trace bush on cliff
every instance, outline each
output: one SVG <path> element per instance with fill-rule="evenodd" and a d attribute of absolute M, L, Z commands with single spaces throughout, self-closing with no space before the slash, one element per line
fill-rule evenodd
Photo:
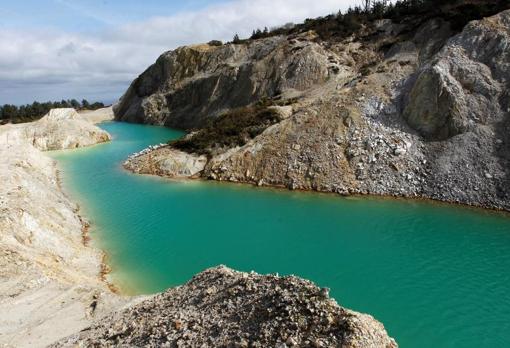
<path fill-rule="evenodd" d="M 245 145 L 248 141 L 260 134 L 271 125 L 280 121 L 279 113 L 270 108 L 272 102 L 262 101 L 255 105 L 244 107 L 234 109 L 214 119 L 210 120 L 208 125 L 190 136 L 181 139 L 170 141 L 169 144 L 182 151 L 212 156 L 217 150 Z"/>
<path fill-rule="evenodd" d="M 359 6 L 350 7 L 344 14 L 340 10 L 338 13 L 312 19 L 306 19 L 302 24 L 281 27 L 263 31 L 259 29 L 254 30 L 250 39 L 258 39 L 278 35 L 284 35 L 295 34 L 313 30 L 325 41 L 334 37 L 344 37 L 357 33 L 365 25 L 369 25 L 375 20 L 385 18 L 398 22 L 414 22 L 418 24 L 422 21 L 432 17 L 441 17 L 451 22 L 454 29 L 461 30 L 469 21 L 483 18 L 502 11 L 508 8 L 508 0 L 399 0 L 391 2 L 387 0 L 359 0 Z M 241 43 L 248 40 L 238 40 L 234 43 Z"/>

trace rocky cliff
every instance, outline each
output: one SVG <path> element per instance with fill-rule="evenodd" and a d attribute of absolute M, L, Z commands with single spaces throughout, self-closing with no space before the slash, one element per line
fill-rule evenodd
<path fill-rule="evenodd" d="M 328 61 L 328 52 L 320 45 L 313 42 L 311 37 L 304 35 L 302 39 L 289 42 L 286 37 L 275 37 L 248 45 L 224 45 L 220 46 L 202 45 L 183 47 L 163 54 L 158 61 L 134 81 L 126 93 L 115 108 L 116 117 L 121 120 L 158 124 L 181 128 L 189 128 L 204 125 L 207 119 L 218 115 L 225 110 L 247 105 L 264 97 L 279 95 L 284 91 L 290 94 L 299 93 L 318 83 L 323 83 L 328 79 L 331 69 L 335 69 L 336 64 Z"/>
<path fill-rule="evenodd" d="M 365 25 L 353 35 L 324 40 L 312 31 L 277 36 L 217 47 L 205 45 L 185 47 L 164 54 L 132 84 L 115 109 L 116 119 L 150 123 L 195 130 L 184 139 L 129 160 L 125 166 L 135 172 L 174 176 L 187 176 L 347 194 L 369 194 L 427 198 L 499 209 L 510 209 L 510 103 L 508 94 L 510 66 L 510 11 L 504 11 L 491 17 L 471 22 L 459 31 L 448 18 L 418 17 L 405 21 L 378 20 Z M 263 107 L 277 113 L 279 117 L 268 118 L 259 110 Z M 193 163 L 193 171 L 179 170 Z"/>
<path fill-rule="evenodd" d="M 294 277 L 263 276 L 253 273 L 240 273 L 222 266 L 201 272 L 185 285 L 169 290 L 135 306 L 107 317 L 83 332 L 62 340 L 52 347 L 84 346 L 89 347 L 120 346 L 133 347 L 323 347 L 366 348 L 397 348 L 395 341 L 388 336 L 383 326 L 369 315 L 357 313 L 340 307 L 328 294 L 328 290 L 319 288 L 310 282 Z"/>

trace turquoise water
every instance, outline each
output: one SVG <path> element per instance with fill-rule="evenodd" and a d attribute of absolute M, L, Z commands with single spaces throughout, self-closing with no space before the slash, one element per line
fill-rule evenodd
<path fill-rule="evenodd" d="M 101 126 L 114 136 L 113 142 L 85 149 L 53 153 L 60 165 L 65 185 L 93 224 L 92 240 L 108 253 L 113 279 L 125 292 L 134 294 L 155 292 L 186 281 L 194 274 L 210 266 L 225 264 L 238 270 L 300 275 L 330 288 L 332 294 L 343 306 L 371 314 L 384 323 L 389 333 L 404 347 L 510 347 L 510 219 L 508 215 L 439 204 L 419 202 L 353 198 L 255 188 L 250 186 L 205 182 L 177 182 L 154 177 L 134 175 L 123 170 L 121 164 L 128 155 L 149 145 L 177 137 L 182 133 L 163 128 L 119 123 L 106 123 Z"/>

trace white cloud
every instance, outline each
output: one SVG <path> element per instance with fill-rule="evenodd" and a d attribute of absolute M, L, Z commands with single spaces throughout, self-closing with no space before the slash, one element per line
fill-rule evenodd
<path fill-rule="evenodd" d="M 198 11 L 181 13 L 173 16 L 152 18 L 142 22 L 130 23 L 93 34 L 81 34 L 45 30 L 24 32 L 0 29 L 0 99 L 0 103 L 15 102 L 28 102 L 35 99 L 54 99 L 76 97 L 93 97 L 108 100 L 118 98 L 131 81 L 157 58 L 163 52 L 181 45 L 208 41 L 214 39 L 230 40 L 235 32 L 247 37 L 254 28 L 270 27 L 291 22 L 300 22 L 306 18 L 330 14 L 358 2 L 354 0 L 292 0 L 238 0 L 213 6 Z M 100 98 L 99 91 L 107 94 Z M 46 90 L 40 86 L 48 85 Z"/>

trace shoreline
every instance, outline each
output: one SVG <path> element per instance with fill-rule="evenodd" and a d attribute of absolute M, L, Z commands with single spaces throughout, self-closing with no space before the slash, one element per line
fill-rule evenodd
<path fill-rule="evenodd" d="M 115 119 L 139 123 L 163 125 L 192 130 L 188 135 L 154 151 L 148 149 L 138 152 L 143 155 L 130 160 L 133 171 L 189 177 L 195 175 L 216 180 L 325 192 L 427 199 L 500 211 L 510 211 L 510 160 L 507 83 L 510 9 L 498 8 L 483 18 L 477 18 L 452 32 L 450 19 L 432 17 L 412 25 L 385 20 L 348 38 L 341 35 L 318 38 L 303 32 L 253 40 L 238 45 L 231 43 L 198 51 L 195 46 L 186 46 L 162 54 L 149 68 L 133 81 L 115 108 Z M 225 60 L 248 71 L 237 79 L 227 79 L 219 89 L 213 84 L 204 84 L 204 71 L 210 80 L 230 76 L 229 66 L 221 63 Z M 214 97 L 197 100 L 190 105 L 186 97 L 197 91 Z M 302 62 L 298 70 L 293 63 L 302 54 Z M 270 122 L 265 118 L 265 114 L 273 115 Z M 277 69 L 286 66 L 285 74 Z"/>
<path fill-rule="evenodd" d="M 60 169 L 57 160 L 54 160 L 57 174 L 57 184 L 61 193 L 77 207 L 75 212 L 82 224 L 82 243 L 84 247 L 91 248 L 101 253 L 101 261 L 99 267 L 99 271 L 97 276 L 98 280 L 105 284 L 108 289 L 114 294 L 123 296 L 125 295 L 117 285 L 107 279 L 112 270 L 111 266 L 107 263 L 108 253 L 103 249 L 93 245 L 91 245 L 92 238 L 89 233 L 93 225 L 89 221 L 81 212 L 81 204 L 77 202 L 77 199 L 73 199 L 72 194 L 66 191 L 63 184 L 61 175 L 62 169 Z"/>
<path fill-rule="evenodd" d="M 432 205 L 441 205 L 451 207 L 456 207 L 481 213 L 486 213 L 500 215 L 510 218 L 510 210 L 492 206 L 477 205 L 473 204 L 446 200 L 441 200 L 424 196 L 411 196 L 384 194 L 366 194 L 360 193 L 350 194 L 346 194 L 330 191 L 312 190 L 299 188 L 291 189 L 283 185 L 273 185 L 265 183 L 259 185 L 253 182 L 238 181 L 222 180 L 205 178 L 201 176 L 191 177 L 179 177 L 168 175 L 141 172 L 137 172 L 121 161 L 120 167 L 131 174 L 145 176 L 161 178 L 160 179 L 178 182 L 196 182 L 232 185 L 248 186 L 254 189 L 264 189 L 290 193 L 297 192 L 302 194 L 321 195 L 326 195 L 330 197 L 339 197 L 347 199 L 358 199 L 385 200 L 416 202 Z"/>
<path fill-rule="evenodd" d="M 83 246 L 98 250 L 101 254 L 100 270 L 98 274 L 98 280 L 105 284 L 108 289 L 115 295 L 126 296 L 118 286 L 108 279 L 108 275 L 113 271 L 107 260 L 109 256 L 106 251 L 99 247 L 90 245 L 92 238 L 89 233 L 92 224 L 88 220 L 80 211 L 82 210 L 80 203 L 77 202 L 77 199 L 73 199 L 72 194 L 66 191 L 63 184 L 62 173 L 61 175 L 62 170 L 59 166 L 58 161 L 54 159 L 57 170 L 57 179 L 59 188 L 63 195 L 65 196 L 77 206 L 76 214 L 78 215 L 83 225 Z M 85 111 L 79 112 L 80 115 L 96 126 L 102 123 L 115 122 L 113 114 L 112 106 L 92 111 Z M 106 143 L 97 143 L 86 147 L 89 148 L 105 144 Z M 68 151 L 73 149 L 63 149 L 61 150 L 54 150 L 57 151 Z"/>
<path fill-rule="evenodd" d="M 15 340 L 7 338 L 5 346 L 28 347 L 39 346 L 66 347 L 78 345 L 118 345 L 123 343 L 142 346 L 152 342 L 155 347 L 168 342 L 180 343 L 183 328 L 196 337 L 203 337 L 204 342 L 210 342 L 211 337 L 215 337 L 219 326 L 223 341 L 231 344 L 238 341 L 239 333 L 233 334 L 229 327 L 224 326 L 224 311 L 212 312 L 216 307 L 208 308 L 214 301 L 204 300 L 205 296 L 219 296 L 229 304 L 236 300 L 239 310 L 231 307 L 233 314 L 246 309 L 246 304 L 253 299 L 266 298 L 268 291 L 252 286 L 255 282 L 265 284 L 268 290 L 287 283 L 292 297 L 297 300 L 291 304 L 309 319 L 321 320 L 325 314 L 338 317 L 338 321 L 332 320 L 325 325 L 317 326 L 315 335 L 321 340 L 325 337 L 332 342 L 345 342 L 349 345 L 363 347 L 397 347 L 395 340 L 389 337 L 383 325 L 371 316 L 346 309 L 338 305 L 336 301 L 328 296 L 328 289 L 320 289 L 311 282 L 295 277 L 264 276 L 233 271 L 225 267 L 212 268 L 198 274 L 184 285 L 173 287 L 160 294 L 124 297 L 118 295 L 118 290 L 107 278 L 111 271 L 108 261 L 108 253 L 90 243 L 89 229 L 91 225 L 83 215 L 82 207 L 72 199 L 71 188 L 63 183 L 57 160 L 33 148 L 35 156 L 50 164 L 51 169 L 49 177 L 54 184 L 45 186 L 49 191 L 60 196 L 62 201 L 68 202 L 70 207 L 69 213 L 76 219 L 76 242 L 80 245 L 77 257 L 87 250 L 95 254 L 94 260 L 99 262 L 99 270 L 95 269 L 93 283 L 81 278 L 70 284 L 62 285 L 58 292 L 52 291 L 50 295 L 62 303 L 69 301 L 74 307 L 72 314 L 77 315 L 81 321 L 73 326 L 70 322 L 77 320 L 48 300 L 43 318 L 35 324 L 44 327 L 30 340 L 24 332 L 15 332 L 20 336 Z M 271 329 L 263 331 L 268 343 L 278 342 L 280 330 L 295 322 L 295 317 L 287 317 L 289 312 L 285 312 L 278 321 L 263 317 L 254 319 L 249 315 L 238 323 L 247 326 L 240 329 L 240 333 L 247 337 L 252 331 L 250 327 L 259 321 L 271 324 Z M 273 294 L 274 304 L 269 305 L 261 300 L 260 310 L 278 310 L 282 304 L 288 305 L 289 297 L 276 290 Z M 188 319 L 191 313 L 198 318 L 208 319 L 203 326 L 184 327 L 183 318 Z M 299 330 L 293 342 L 305 341 L 311 335 L 306 326 Z M 39 209 L 47 210 L 55 200 L 46 199 L 44 204 L 33 203 Z M 250 278 L 250 284 L 233 294 L 231 289 Z M 307 311 L 310 305 L 323 309 L 321 316 Z M 169 302 L 152 312 L 149 307 L 160 303 L 162 298 Z M 101 331 L 104 326 L 106 331 L 105 338 L 98 335 L 87 336 L 90 332 Z M 14 160 L 23 160 L 24 156 L 16 153 L 11 156 Z M 177 296 L 188 299 L 188 303 L 179 303 Z M 31 173 L 36 176 L 41 169 L 36 167 Z M 78 268 L 72 271 L 78 277 L 82 270 Z M 162 321 L 170 325 L 160 331 Z M 0 324 L 0 345 L 4 341 Z M 172 304 L 176 314 L 167 312 Z M 58 227 L 59 221 L 52 220 L 53 226 Z M 255 334 L 253 340 L 258 341 L 261 335 Z M 176 330 L 175 335 L 170 335 L 168 330 Z M 42 307 L 38 306 L 34 311 L 40 312 Z M 48 325 L 56 332 L 48 332 Z M 145 334 L 157 331 L 157 335 Z M 182 319 L 175 321 L 175 315 Z M 13 311 L 20 309 L 17 304 Z M 205 290 L 197 293 L 197 288 Z"/>
<path fill-rule="evenodd" d="M 4 143 L 0 150 L 3 158 L 1 175 L 4 183 L 0 189 L 2 215 L 0 217 L 0 251 L 2 267 L 0 286 L 0 310 L 4 315 L 0 322 L 0 345 L 7 347 L 43 347 L 86 327 L 96 320 L 125 305 L 131 299 L 114 294 L 101 278 L 101 267 L 102 251 L 89 245 L 88 235 L 90 224 L 80 213 L 80 207 L 67 193 L 63 186 L 56 160 L 42 151 L 63 148 L 83 147 L 105 141 L 110 136 L 71 109 L 61 109 L 52 111 L 39 121 L 21 125 L 0 127 L 0 142 Z"/>

